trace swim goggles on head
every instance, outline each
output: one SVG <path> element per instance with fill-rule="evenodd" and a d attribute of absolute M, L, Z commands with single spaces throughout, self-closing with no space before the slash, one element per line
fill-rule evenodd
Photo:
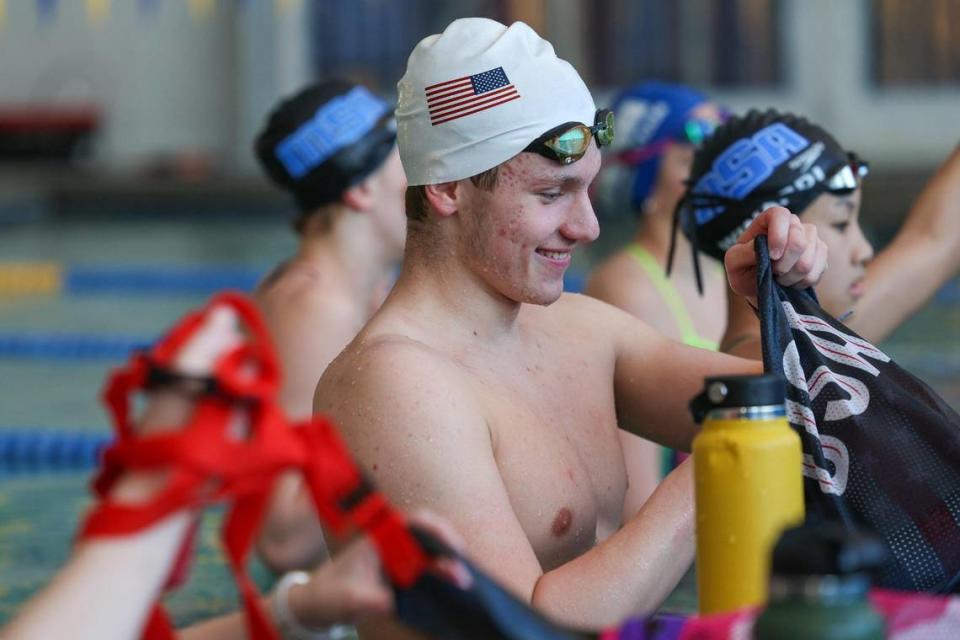
<path fill-rule="evenodd" d="M 585 155 L 592 139 L 596 139 L 599 148 L 612 143 L 614 135 L 614 113 L 608 109 L 601 109 L 596 112 L 594 126 L 589 126 L 575 122 L 563 124 L 548 131 L 530 144 L 524 151 L 534 152 L 564 164 L 570 164 L 579 160 Z"/>
<path fill-rule="evenodd" d="M 668 144 L 673 143 L 689 144 L 695 147 L 700 146 L 715 130 L 721 122 L 701 119 L 691 119 L 686 121 L 681 129 L 675 136 L 658 140 L 641 146 L 623 150 L 615 156 L 619 162 L 630 166 L 636 166 L 656 156 L 660 155 Z"/>
<path fill-rule="evenodd" d="M 826 180 L 826 191 L 835 195 L 848 195 L 854 192 L 860 185 L 862 181 L 869 173 L 869 164 L 859 158 L 856 154 L 852 152 L 848 154 L 848 162 L 840 167 L 835 173 Z"/>
<path fill-rule="evenodd" d="M 681 133 L 674 138 L 679 142 L 685 142 L 697 146 L 701 145 L 716 129 L 720 125 L 719 121 L 701 119 L 695 118 L 685 122 Z"/>

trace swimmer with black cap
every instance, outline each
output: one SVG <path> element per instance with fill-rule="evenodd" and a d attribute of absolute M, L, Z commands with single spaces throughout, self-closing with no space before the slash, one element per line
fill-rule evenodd
<path fill-rule="evenodd" d="M 815 289 L 822 307 L 872 343 L 882 341 L 960 270 L 960 150 L 955 150 L 922 192 L 893 241 L 876 256 L 860 225 L 861 183 L 868 173 L 868 165 L 855 154 L 844 149 L 828 131 L 799 116 L 770 110 L 733 118 L 717 130 L 696 154 L 689 191 L 677 216 L 677 224 L 703 253 L 719 259 L 758 212 L 773 204 L 785 206 L 816 227 L 828 247 L 829 269 Z M 759 323 L 752 310 L 739 302 L 731 302 L 723 349 L 747 357 L 760 358 Z"/>
<path fill-rule="evenodd" d="M 380 303 L 404 248 L 405 224 L 403 197 L 406 183 L 395 140 L 396 134 L 391 106 L 362 86 L 335 79 L 315 84 L 280 102 L 268 117 L 255 142 L 255 153 L 270 180 L 293 195 L 300 211 L 293 224 L 300 240 L 296 255 L 275 269 L 259 286 L 255 295 L 273 336 L 284 370 L 284 380 L 279 402 L 294 420 L 310 416 L 315 385 L 328 364 L 356 334 Z M 260 540 L 260 552 L 271 569 L 284 570 L 311 566 L 324 557 L 322 533 L 313 514 L 304 515 L 299 505 L 307 503 L 296 478 L 290 478 L 276 494 L 273 511 Z"/>
<path fill-rule="evenodd" d="M 616 118 L 617 134 L 600 174 L 610 191 L 618 195 L 616 206 L 630 206 L 637 218 L 637 232 L 630 242 L 598 265 L 591 274 L 584 292 L 629 312 L 667 336 L 692 346 L 716 350 L 726 325 L 726 285 L 721 265 L 715 263 L 703 271 L 708 284 L 702 294 L 698 292 L 689 256 L 690 248 L 685 239 L 677 246 L 681 256 L 669 279 L 665 273 L 674 209 L 685 191 L 696 147 L 715 130 L 726 114 L 703 94 L 689 87 L 649 80 L 620 91 L 612 105 Z M 637 465 L 640 474 L 631 476 L 624 517 L 634 514 L 659 481 L 678 461 L 678 453 L 623 432 L 621 436 L 625 456 L 646 460 L 645 464 Z"/>

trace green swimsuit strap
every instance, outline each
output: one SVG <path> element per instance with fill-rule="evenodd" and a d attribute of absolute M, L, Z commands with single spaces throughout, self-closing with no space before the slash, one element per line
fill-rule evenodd
<path fill-rule="evenodd" d="M 715 351 L 719 346 L 717 342 L 701 337 L 696 330 L 688 313 L 674 285 L 668 279 L 662 267 L 646 249 L 637 243 L 629 245 L 628 250 L 646 272 L 657 290 L 664 299 L 680 330 L 682 342 L 688 345 Z"/>

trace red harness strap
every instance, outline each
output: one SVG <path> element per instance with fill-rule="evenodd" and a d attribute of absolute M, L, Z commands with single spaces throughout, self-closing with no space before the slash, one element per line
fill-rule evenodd
<path fill-rule="evenodd" d="M 281 375 L 267 331 L 252 303 L 241 295 L 228 293 L 217 296 L 202 311 L 190 314 L 150 350 L 149 355 L 136 355 L 129 365 L 111 374 L 103 397 L 112 416 L 118 440 L 106 450 L 93 490 L 102 500 L 81 526 L 79 538 L 124 535 L 143 529 L 181 509 L 200 508 L 218 501 L 231 503 L 221 535 L 245 607 L 252 640 L 277 638 L 260 607 L 257 592 L 246 571 L 247 558 L 279 474 L 289 469 L 302 470 L 321 520 L 338 536 L 360 529 L 372 537 L 391 581 L 402 587 L 411 585 L 427 568 L 428 558 L 411 534 L 400 514 L 364 479 L 332 425 L 321 417 L 302 424 L 291 424 L 275 401 Z M 231 306 L 248 328 L 251 340 L 220 357 L 208 384 L 214 391 L 198 397 L 191 422 L 180 430 L 137 437 L 130 419 L 131 393 L 149 387 L 152 370 L 171 370 L 176 354 L 203 323 L 206 314 L 219 305 Z M 115 503 L 107 497 L 113 485 L 126 470 L 168 470 L 169 482 L 149 503 L 134 506 Z M 173 638 L 172 628 L 160 602 L 155 605 L 143 635 L 151 640 Z M 165 588 L 178 587 L 187 574 L 193 535 L 189 535 L 181 549 Z M 249 413 L 250 433 L 242 439 L 228 434 L 231 416 L 239 402 Z"/>

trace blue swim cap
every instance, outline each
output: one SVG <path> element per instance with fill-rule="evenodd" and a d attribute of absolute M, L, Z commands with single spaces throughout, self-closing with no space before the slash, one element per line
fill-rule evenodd
<path fill-rule="evenodd" d="M 624 152 L 657 143 L 681 138 L 691 111 L 709 100 L 705 95 L 685 86 L 651 81 L 639 84 L 622 91 L 615 99 L 612 106 L 615 113 L 617 132 L 612 151 Z M 640 209 L 653 187 L 659 168 L 661 153 L 657 151 L 633 166 L 634 174 L 630 202 L 635 209 Z"/>

